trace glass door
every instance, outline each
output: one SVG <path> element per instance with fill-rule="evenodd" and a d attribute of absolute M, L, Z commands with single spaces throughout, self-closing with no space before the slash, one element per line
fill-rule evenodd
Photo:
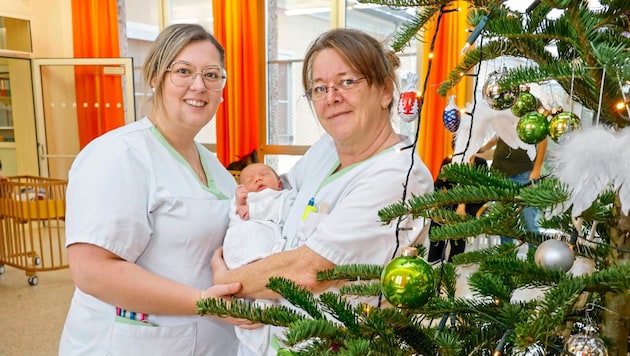
<path fill-rule="evenodd" d="M 33 88 L 36 113 L 36 125 L 37 145 L 40 175 L 48 177 L 66 179 L 69 168 L 79 151 L 92 139 L 110 130 L 135 120 L 135 109 L 133 79 L 133 67 L 131 58 L 87 58 L 83 59 L 33 59 Z"/>
<path fill-rule="evenodd" d="M 13 176 L 18 174 L 37 174 L 36 153 L 34 136 L 35 128 L 34 119 L 33 96 L 31 76 L 31 59 L 26 55 L 22 58 L 14 52 L 0 51 L 0 161 L 2 174 L 6 176 Z M 29 167 L 29 161 L 33 163 Z"/>

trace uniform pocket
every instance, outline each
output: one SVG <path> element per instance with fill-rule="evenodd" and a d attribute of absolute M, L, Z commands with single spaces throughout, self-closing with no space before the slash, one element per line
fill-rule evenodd
<path fill-rule="evenodd" d="M 327 214 L 315 212 L 311 212 L 306 216 L 305 220 L 301 220 L 296 235 L 297 238 L 293 241 L 291 248 L 295 248 L 304 244 L 304 242 L 310 238 L 315 232 L 320 224 L 324 222 L 329 215 Z"/>
<path fill-rule="evenodd" d="M 174 326 L 161 326 L 143 325 L 115 322 L 107 354 L 108 356 L 131 355 L 193 355 L 195 347 L 196 335 L 196 323 Z"/>

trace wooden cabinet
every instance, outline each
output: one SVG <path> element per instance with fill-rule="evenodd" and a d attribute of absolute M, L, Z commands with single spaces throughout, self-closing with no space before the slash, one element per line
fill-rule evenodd
<path fill-rule="evenodd" d="M 8 77 L 8 73 L 0 73 L 0 161 L 2 164 L 2 173 L 5 175 L 15 175 L 17 172 L 17 166 L 15 150 L 12 105 L 10 86 L 10 82 Z"/>
<path fill-rule="evenodd" d="M 15 148 L 15 143 L 11 142 L 0 142 L 0 160 L 2 163 L 2 174 L 6 176 L 10 176 L 17 175 L 17 162 Z"/>
<path fill-rule="evenodd" d="M 8 77 L 9 73 L 0 73 L 0 142 L 6 141 L 9 142 L 14 142 L 13 118 L 12 101 L 10 87 L 10 81 Z"/>

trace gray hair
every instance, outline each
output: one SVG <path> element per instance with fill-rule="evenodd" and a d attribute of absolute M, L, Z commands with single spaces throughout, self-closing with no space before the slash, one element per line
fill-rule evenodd
<path fill-rule="evenodd" d="M 396 88 L 398 85 L 396 70 L 400 65 L 400 60 L 396 54 L 390 50 L 386 50 L 382 44 L 377 39 L 366 33 L 355 29 L 337 28 L 323 33 L 314 41 L 310 45 L 305 56 L 302 72 L 302 80 L 305 91 L 310 89 L 312 77 L 312 63 L 314 58 L 318 52 L 324 49 L 333 49 L 345 59 L 352 68 L 358 73 L 366 77 L 368 85 L 372 86 L 373 84 L 384 85 L 387 79 L 391 79 Z M 394 104 L 394 99 L 389 106 L 390 113 Z"/>

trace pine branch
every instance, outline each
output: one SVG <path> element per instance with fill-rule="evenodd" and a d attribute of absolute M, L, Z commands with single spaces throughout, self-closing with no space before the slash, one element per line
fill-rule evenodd
<path fill-rule="evenodd" d="M 440 283 L 441 290 L 445 291 L 446 298 L 453 299 L 455 298 L 457 279 L 456 271 L 454 263 L 442 263 L 439 269 L 434 270 L 440 272 L 436 274 L 438 276 Z"/>
<path fill-rule="evenodd" d="M 490 273 L 498 275 L 504 274 L 506 270 L 511 272 L 510 280 L 514 288 L 525 287 L 545 287 L 559 282 L 566 278 L 566 273 L 558 270 L 543 268 L 527 261 L 520 260 L 513 255 L 507 256 L 496 256 L 487 258 L 481 262 L 479 270 L 485 274 Z"/>
<path fill-rule="evenodd" d="M 321 313 L 317 308 L 317 302 L 312 293 L 305 288 L 299 286 L 294 282 L 288 279 L 281 277 L 271 277 L 267 286 L 267 288 L 281 295 L 291 303 L 308 313 L 313 319 L 322 319 L 323 317 Z"/>
<path fill-rule="evenodd" d="M 279 326 L 287 326 L 292 323 L 305 318 L 296 311 L 285 306 L 270 306 L 262 307 L 256 304 L 233 298 L 228 302 L 223 299 L 208 298 L 197 301 L 197 313 L 200 315 L 212 315 L 220 317 L 230 317 L 250 320 L 255 323 L 261 323 Z"/>
<path fill-rule="evenodd" d="M 360 328 L 352 306 L 342 297 L 334 293 L 327 292 L 320 295 L 320 301 L 323 306 L 323 309 L 329 313 L 343 324 L 349 333 L 356 335 L 360 333 Z"/>
<path fill-rule="evenodd" d="M 487 258 L 499 254 L 516 254 L 515 250 L 514 245 L 506 244 L 500 244 L 488 248 L 479 250 L 471 251 L 461 254 L 454 256 L 453 261 L 456 265 L 464 265 L 477 264 L 483 261 Z"/>
<path fill-rule="evenodd" d="M 420 37 L 419 33 L 424 33 L 423 29 L 425 29 L 427 25 L 439 11 L 439 7 L 424 7 L 417 10 L 416 16 L 409 22 L 404 24 L 398 32 L 398 34 L 392 44 L 392 48 L 395 52 L 399 52 L 403 50 L 413 38 Z M 420 38 L 425 41 L 424 37 Z"/>
<path fill-rule="evenodd" d="M 289 346 L 295 346 L 299 344 L 316 338 L 320 340 L 342 340 L 346 332 L 327 319 L 305 319 L 294 322 L 290 325 L 290 329 L 286 332 L 282 341 L 285 344 Z M 327 345 L 331 345 L 329 341 Z"/>
<path fill-rule="evenodd" d="M 436 349 L 436 341 L 434 337 L 434 333 L 428 329 L 415 324 L 412 324 L 406 327 L 398 328 L 396 331 L 402 340 L 404 344 L 408 345 L 416 354 L 427 355 L 433 354 Z"/>
<path fill-rule="evenodd" d="M 604 291 L 608 291 L 618 293 L 627 293 L 630 289 L 630 264 L 626 263 L 612 266 L 591 276 L 585 277 L 586 282 L 589 290 Z"/>
<path fill-rule="evenodd" d="M 446 166 L 442 167 L 438 177 L 443 180 L 468 186 L 490 186 L 505 189 L 513 189 L 519 187 L 520 185 L 512 181 L 500 172 L 492 168 L 483 166 L 478 166 L 460 163 L 453 163 Z"/>
<path fill-rule="evenodd" d="M 357 283 L 341 286 L 338 292 L 342 295 L 353 296 L 375 297 L 381 295 L 381 291 L 380 278 L 372 282 L 356 284 Z"/>
<path fill-rule="evenodd" d="M 470 11 L 469 22 L 473 27 L 480 16 L 488 14 L 490 18 L 483 31 L 485 40 L 481 49 L 475 48 L 462 57 L 459 63 L 448 75 L 447 79 L 440 84 L 438 94 L 444 96 L 463 79 L 462 73 L 468 73 L 481 61 L 490 60 L 503 56 L 526 58 L 537 64 L 540 70 L 535 76 L 526 76 L 524 72 L 518 73 L 519 69 L 510 68 L 499 85 L 507 87 L 556 80 L 568 94 L 573 83 L 573 99 L 595 112 L 598 110 L 600 95 L 603 99 L 600 113 L 602 120 L 623 127 L 630 123 L 624 116 L 625 112 L 614 109 L 614 104 L 621 96 L 620 80 L 630 80 L 630 66 L 627 61 L 630 56 L 630 38 L 622 34 L 627 32 L 629 20 L 628 0 L 619 0 L 606 7 L 601 11 L 592 11 L 586 2 L 578 2 L 571 4 L 567 1 L 543 1 L 529 14 L 516 13 L 496 4 L 483 9 L 478 6 Z M 547 16 L 553 7 L 566 9 L 560 17 L 548 20 Z M 582 67 L 582 72 L 571 77 L 573 67 Z M 604 66 L 606 73 L 602 94 L 600 90 Z M 553 54 L 547 49 L 554 45 L 558 54 Z"/>
<path fill-rule="evenodd" d="M 531 344 L 536 340 L 547 340 L 551 339 L 563 329 L 565 328 L 564 321 L 573 308 L 573 306 L 586 285 L 585 282 L 579 279 L 561 281 L 557 286 L 547 290 L 543 299 L 538 305 L 537 309 L 530 317 L 515 324 L 514 331 L 515 339 L 522 345 L 527 345 Z"/>
<path fill-rule="evenodd" d="M 397 203 L 381 209 L 378 214 L 383 224 L 388 224 L 400 217 L 406 216 L 410 214 L 415 218 L 420 216 L 425 217 L 431 217 L 436 208 L 455 205 L 462 203 L 493 201 L 509 201 L 514 200 L 514 189 L 507 189 L 493 188 L 486 186 L 480 186 L 463 189 L 454 188 L 444 191 L 437 191 L 419 196 L 413 195 L 406 203 Z"/>
<path fill-rule="evenodd" d="M 369 340 L 361 339 L 350 339 L 345 341 L 345 348 L 338 353 L 339 356 L 367 355 L 370 354 L 370 344 Z"/>
<path fill-rule="evenodd" d="M 437 91 L 438 94 L 443 97 L 447 96 L 449 91 L 457 85 L 464 78 L 463 73 L 472 73 L 474 68 L 483 60 L 492 60 L 504 56 L 518 56 L 521 54 L 514 48 L 507 47 L 507 42 L 499 39 L 486 44 L 481 48 L 474 48 L 470 50 L 462 56 L 460 61 L 454 69 L 450 71 L 446 80 L 441 83 Z"/>
<path fill-rule="evenodd" d="M 485 274 L 477 272 L 469 276 L 468 283 L 472 291 L 477 293 L 482 296 L 490 297 L 498 301 L 504 301 L 509 302 L 516 287 L 510 278 L 506 276 L 500 276 L 492 274 Z"/>
<path fill-rule="evenodd" d="M 443 332 L 441 332 L 436 335 L 435 340 L 436 348 L 438 352 L 435 354 L 442 355 L 460 355 L 463 350 L 463 348 L 458 341 L 459 341 L 460 336 L 457 330 L 446 330 Z"/>
<path fill-rule="evenodd" d="M 317 273 L 317 280 L 321 282 L 321 281 L 344 280 L 355 281 L 379 279 L 384 266 L 378 265 L 350 264 L 352 265 L 343 265 L 337 266 L 330 270 L 321 271 Z"/>
<path fill-rule="evenodd" d="M 400 310 L 391 308 L 385 308 L 383 309 L 372 309 L 369 313 L 364 315 L 363 325 L 368 333 L 374 335 L 371 339 L 375 346 L 382 345 L 386 349 L 392 350 L 404 348 L 399 341 L 396 331 L 399 328 L 412 324 L 410 317 L 402 313 Z"/>
<path fill-rule="evenodd" d="M 552 208 L 565 202 L 569 199 L 570 194 L 567 186 L 563 184 L 555 178 L 546 178 L 537 181 L 531 185 L 520 190 L 517 196 L 527 205 L 539 209 Z"/>

